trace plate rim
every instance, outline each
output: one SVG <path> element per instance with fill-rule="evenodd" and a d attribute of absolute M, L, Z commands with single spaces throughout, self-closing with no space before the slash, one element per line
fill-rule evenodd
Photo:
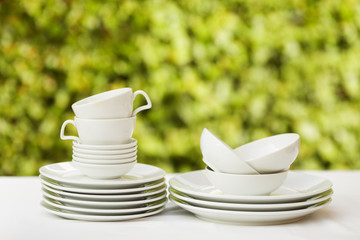
<path fill-rule="evenodd" d="M 246 203 L 238 202 L 240 203 L 226 202 L 216 202 L 212 201 L 193 198 L 189 196 L 182 196 L 177 193 L 172 191 L 170 186 L 169 188 L 169 194 L 191 205 L 205 208 L 214 209 L 224 210 L 243 211 L 275 211 L 294 210 L 303 208 L 325 201 L 332 197 L 333 193 L 332 188 L 329 193 L 322 197 L 317 199 L 315 199 L 311 202 L 306 202 L 309 200 L 299 202 L 279 203 L 255 203 L 257 204 L 250 203 Z M 222 209 L 224 205 L 228 205 L 228 209 Z M 216 206 L 216 204 L 223 205 L 221 206 Z M 205 204 L 210 204 L 206 207 Z M 231 206 L 235 209 L 230 209 Z M 203 203 L 205 205 L 199 205 Z"/>
<path fill-rule="evenodd" d="M 77 213 L 92 214 L 97 214 L 95 215 L 104 214 L 119 215 L 139 212 L 142 211 L 146 211 L 158 208 L 166 205 L 167 201 L 167 198 L 165 197 L 157 201 L 158 202 L 157 204 L 143 207 L 126 208 L 120 209 L 112 209 L 88 208 L 72 206 L 61 205 L 53 202 L 51 201 L 52 199 L 43 196 L 42 201 L 43 201 L 47 204 L 52 206 L 63 210 L 77 212 Z"/>
<path fill-rule="evenodd" d="M 51 195 L 51 194 L 47 193 L 44 191 L 42 191 L 42 195 L 54 200 L 67 203 L 71 205 L 74 205 L 86 207 L 91 207 L 91 206 L 95 208 L 97 207 L 110 208 L 120 207 L 133 206 L 151 203 L 159 200 L 167 196 L 167 192 L 165 191 L 162 193 L 156 194 L 153 196 L 148 197 L 145 199 L 129 201 L 114 201 L 108 202 L 104 201 L 104 202 L 85 200 L 81 200 L 67 199 Z"/>
<path fill-rule="evenodd" d="M 134 199 L 146 197 L 160 193 L 166 190 L 168 186 L 164 183 L 158 187 L 157 188 L 149 189 L 148 191 L 132 193 L 128 194 L 92 194 L 80 193 L 70 192 L 52 188 L 42 182 L 41 187 L 49 191 L 59 195 L 63 195 L 71 199 L 76 198 L 74 199 L 90 200 L 94 200 L 96 199 L 102 201 L 100 200 L 107 201 L 116 201 L 130 199 Z M 83 197 L 85 198 L 80 198 Z"/>
<path fill-rule="evenodd" d="M 182 203 L 175 200 L 171 197 L 169 197 L 171 202 L 178 206 L 186 211 L 190 212 L 201 219 L 218 222 L 242 224 L 257 225 L 282 224 L 280 223 L 291 222 L 297 219 L 301 219 L 306 216 L 317 211 L 331 203 L 332 199 L 330 198 L 323 203 L 317 206 L 311 206 L 303 209 L 280 211 L 242 211 L 224 210 L 204 208 Z M 273 220 L 266 219 L 260 220 L 251 220 L 247 221 L 239 220 L 230 220 L 230 218 L 235 216 L 236 217 L 258 217 L 263 218 L 279 216 L 284 218 L 281 219 Z M 222 219 L 217 219 L 210 217 L 202 216 L 199 212 L 209 213 L 223 216 Z M 226 216 L 229 220 L 224 220 L 224 216 Z M 296 214 L 300 214 L 302 216 L 293 216 Z M 288 218 L 285 217 L 288 216 Z"/>
<path fill-rule="evenodd" d="M 294 194 L 290 195 L 274 196 L 269 195 L 265 196 L 253 196 L 237 195 L 223 194 L 219 195 L 201 192 L 188 188 L 184 188 L 174 185 L 174 183 L 178 177 L 183 176 L 187 174 L 202 174 L 206 177 L 204 170 L 197 170 L 194 171 L 183 173 L 173 177 L 169 181 L 169 187 L 171 187 L 178 191 L 182 192 L 192 197 L 199 198 L 199 199 L 215 201 L 222 202 L 226 201 L 229 202 L 256 203 L 276 203 L 293 202 L 300 201 L 304 199 L 312 197 L 322 193 L 332 188 L 333 185 L 331 181 L 325 178 L 319 176 L 298 172 L 295 173 L 299 174 L 308 175 L 317 177 L 323 179 L 327 183 L 327 187 L 320 188 L 311 192 Z M 294 171 L 289 171 L 288 177 Z M 210 187 L 215 187 L 213 186 L 207 186 Z"/>
<path fill-rule="evenodd" d="M 158 209 L 154 209 L 153 211 L 149 211 L 144 213 L 137 214 L 123 215 L 117 215 L 113 216 L 109 215 L 94 215 L 84 214 L 66 213 L 47 208 L 47 207 L 40 203 L 43 209 L 47 212 L 63 218 L 75 220 L 90 221 L 122 221 L 136 219 L 150 216 L 155 215 L 161 212 L 165 209 L 166 205 Z"/>
<path fill-rule="evenodd" d="M 144 184 L 140 184 L 141 187 L 122 188 L 118 189 L 117 188 L 109 189 L 101 189 L 87 188 L 72 186 L 72 187 L 57 185 L 48 181 L 44 177 L 46 176 L 39 175 L 40 181 L 42 183 L 43 183 L 52 188 L 64 191 L 80 193 L 95 194 L 117 194 L 132 193 L 144 191 L 152 189 L 162 185 L 165 183 L 165 178 L 160 179 L 150 182 Z M 58 181 L 50 179 L 49 180 L 56 182 Z"/>
<path fill-rule="evenodd" d="M 133 171 L 137 165 L 140 166 L 156 169 L 159 173 L 154 176 L 142 179 L 128 180 L 119 180 L 120 178 L 117 179 L 105 180 L 94 179 L 87 177 L 78 170 L 73 166 L 71 161 L 66 161 L 68 162 L 63 162 L 55 163 L 43 166 L 39 170 L 40 174 L 48 178 L 56 181 L 62 183 L 69 184 L 75 186 L 86 186 L 103 188 L 120 187 L 134 186 L 158 180 L 165 177 L 166 173 L 163 169 L 152 165 L 140 163 L 136 163 L 135 167 L 130 171 Z M 78 180 L 65 179 L 57 176 L 52 176 L 45 171 L 51 166 L 58 165 L 65 165 L 65 164 L 69 165 L 74 169 L 70 170 L 78 173 L 86 179 L 90 181 L 88 183 Z"/>

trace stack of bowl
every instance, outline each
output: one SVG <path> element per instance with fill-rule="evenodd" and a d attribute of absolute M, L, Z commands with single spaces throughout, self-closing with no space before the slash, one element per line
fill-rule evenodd
<path fill-rule="evenodd" d="M 136 91 L 133 93 L 131 88 L 122 88 L 120 89 L 112 90 L 88 97 L 73 104 L 72 108 L 75 114 L 75 120 L 66 120 L 61 127 L 60 136 L 62 140 L 73 140 L 73 165 L 84 174 L 92 178 L 101 179 L 112 179 L 120 177 L 130 171 L 135 165 L 137 161 L 137 140 L 132 137 L 136 121 L 136 114 L 143 110 L 151 108 L 151 102 L 147 94 L 141 90 Z M 138 108 L 133 111 L 133 102 L 135 98 L 139 94 L 145 97 L 147 104 Z M 65 135 L 65 129 L 68 124 L 74 125 L 79 136 L 73 136 Z"/>
<path fill-rule="evenodd" d="M 230 147 L 207 129 L 205 128 L 201 136 L 200 142 L 200 146 L 203 156 L 203 160 L 207 165 L 205 172 L 210 182 L 218 189 L 227 194 L 244 195 L 267 195 L 280 187 L 287 177 L 289 167 L 296 158 L 299 152 L 300 142 L 299 135 L 294 133 L 289 133 L 276 135 L 251 142 L 234 149 Z"/>

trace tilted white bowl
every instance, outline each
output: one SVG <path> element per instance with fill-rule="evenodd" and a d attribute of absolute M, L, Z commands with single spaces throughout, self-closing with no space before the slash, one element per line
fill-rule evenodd
<path fill-rule="evenodd" d="M 268 174 L 250 175 L 252 174 L 230 174 L 226 173 L 216 172 L 212 170 L 208 167 L 204 170 L 209 181 L 218 189 L 227 194 L 240 195 L 249 195 L 253 196 L 262 195 L 267 195 L 275 190 L 280 187 L 285 180 L 287 176 L 288 171 L 286 170 L 281 172 Z"/>
<path fill-rule="evenodd" d="M 201 151 L 203 155 L 203 161 L 209 166 L 216 171 L 229 173 L 246 174 L 259 174 L 254 168 L 238 157 L 230 147 L 209 131 L 208 129 L 204 128 L 200 140 L 200 145 Z"/>
<path fill-rule="evenodd" d="M 246 162 L 260 173 L 265 173 L 278 172 L 285 169 L 289 168 L 296 158 L 299 152 L 300 144 L 300 138 L 298 134 L 294 133 L 287 133 L 285 134 L 281 134 L 257 140 L 241 146 L 233 150 L 238 158 Z"/>
<path fill-rule="evenodd" d="M 82 163 L 75 161 L 71 161 L 75 168 L 76 168 L 85 175 L 86 175 L 91 178 L 98 179 L 113 179 L 118 178 L 127 173 L 134 167 L 137 161 L 135 159 L 135 161 L 127 163 L 119 164 L 94 164 Z"/>

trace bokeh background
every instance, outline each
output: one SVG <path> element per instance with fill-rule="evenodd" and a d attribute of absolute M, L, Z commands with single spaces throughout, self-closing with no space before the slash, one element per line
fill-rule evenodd
<path fill-rule="evenodd" d="M 59 137 L 60 125 L 66 120 L 74 117 L 70 104 L 91 95 L 116 88 L 129 87 L 146 91 L 152 100 L 153 109 L 139 113 L 134 135 L 139 144 L 138 161 L 159 166 L 169 172 L 183 172 L 204 167 L 199 146 L 201 131 L 206 127 L 233 147 L 264 137 L 285 132 L 297 132 L 301 137 L 300 154 L 291 169 L 360 169 L 360 2 L 355 0 L 264 1 L 250 0 L 239 1 L 227 0 L 148 0 L 144 1 L 52 0 L 1 0 L 0 5 L 0 175 L 37 175 L 39 167 L 51 163 L 71 160 L 71 141 L 61 141 Z M 135 101 L 135 106 L 145 103 L 140 98 Z M 69 133 L 77 133 L 69 127 Z"/>

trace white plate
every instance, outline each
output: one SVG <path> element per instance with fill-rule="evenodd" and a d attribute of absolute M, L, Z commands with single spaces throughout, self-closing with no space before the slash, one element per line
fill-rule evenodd
<path fill-rule="evenodd" d="M 327 191 L 322 194 L 312 198 L 306 200 L 301 202 L 287 203 L 262 204 L 254 204 L 236 203 L 216 202 L 203 200 L 192 198 L 176 191 L 177 190 L 169 189 L 170 194 L 179 199 L 194 206 L 216 209 L 225 210 L 253 211 L 277 211 L 292 210 L 304 208 L 324 201 L 328 199 L 332 196 L 333 192 L 332 190 Z"/>
<path fill-rule="evenodd" d="M 97 155 L 113 155 L 129 153 L 134 151 L 137 150 L 137 145 L 136 145 L 133 147 L 127 149 L 113 150 L 93 150 L 80 148 L 73 145 L 73 152 L 75 153 Z"/>
<path fill-rule="evenodd" d="M 150 165 L 138 163 L 131 169 L 131 171 L 117 179 L 105 180 L 94 179 L 90 178 L 83 174 L 77 169 L 73 166 L 72 162 L 62 162 L 44 166 L 39 169 L 40 174 L 48 178 L 56 181 L 62 184 L 67 184 L 68 186 L 90 188 L 110 189 L 113 188 L 127 188 L 136 186 L 161 179 L 165 176 L 165 171 L 157 167 Z"/>
<path fill-rule="evenodd" d="M 145 198 L 149 196 L 157 194 L 165 191 L 167 186 L 164 182 L 160 187 L 138 193 L 128 194 L 92 194 L 76 193 L 58 190 L 47 186 L 48 185 L 42 184 L 42 188 L 43 188 L 48 191 L 55 193 L 58 197 L 65 198 L 82 200 L 103 201 L 120 201 L 133 200 Z"/>
<path fill-rule="evenodd" d="M 46 190 L 43 190 L 42 193 L 44 196 L 54 200 L 58 201 L 64 205 L 69 206 L 73 206 L 91 208 L 100 208 L 104 209 L 119 208 L 132 208 L 158 201 L 162 199 L 167 196 L 166 192 L 162 193 L 152 196 L 146 198 L 146 199 L 130 201 L 114 201 L 110 202 L 98 201 L 91 201 L 79 200 L 63 198 L 59 197 L 52 193 Z"/>
<path fill-rule="evenodd" d="M 147 204 L 143 206 L 135 208 L 117 209 L 106 209 L 86 208 L 70 206 L 63 205 L 59 202 L 46 197 L 45 198 L 44 196 L 43 201 L 47 204 L 60 209 L 80 213 L 99 215 L 114 215 L 131 214 L 135 213 L 144 212 L 165 206 L 168 198 L 164 198 L 160 200 L 153 203 Z"/>
<path fill-rule="evenodd" d="M 64 186 L 61 184 L 53 180 L 47 178 L 41 175 L 40 174 L 40 179 L 41 183 L 55 189 L 64 191 L 77 193 L 92 194 L 121 194 L 140 193 L 144 191 L 147 191 L 158 187 L 164 184 L 165 179 L 164 178 L 162 179 L 147 183 L 148 184 L 142 184 L 132 188 L 109 189 L 84 188 L 78 187 L 70 187 Z"/>
<path fill-rule="evenodd" d="M 171 196 L 170 199 L 177 205 L 186 210 L 191 212 L 201 219 L 209 221 L 216 222 L 231 224 L 256 225 L 267 225 L 288 223 L 292 222 L 297 221 L 310 214 L 324 207 L 330 203 L 331 198 L 324 202 L 316 204 L 304 209 L 284 211 L 253 212 L 251 211 L 238 211 L 226 210 L 212 209 L 193 206 L 183 202 L 179 202 Z"/>
<path fill-rule="evenodd" d="M 116 216 L 108 215 L 100 215 L 82 214 L 69 211 L 60 209 L 47 204 L 43 202 L 41 202 L 41 204 L 47 212 L 51 213 L 58 216 L 69 219 L 79 220 L 90 221 L 121 221 L 135 219 L 146 217 L 157 214 L 164 210 L 165 208 L 166 207 L 161 207 L 161 208 L 148 211 L 144 213 L 125 215 L 114 215 Z"/>
<path fill-rule="evenodd" d="M 189 196 L 194 198 L 211 201 L 241 203 L 285 203 L 303 201 L 328 190 L 332 187 L 332 183 L 328 180 L 324 178 L 298 172 L 290 171 L 284 183 L 276 190 L 268 196 L 248 196 L 224 194 L 224 193 L 214 187 L 207 178 L 204 170 L 199 170 L 180 174 L 170 179 L 169 183 L 172 188 Z"/>

